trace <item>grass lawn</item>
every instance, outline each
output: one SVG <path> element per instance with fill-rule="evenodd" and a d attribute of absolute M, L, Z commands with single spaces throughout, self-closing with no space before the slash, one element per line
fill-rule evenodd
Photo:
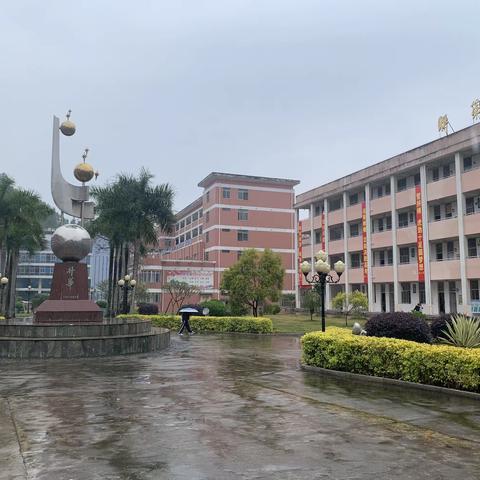
<path fill-rule="evenodd" d="M 268 316 L 272 320 L 275 333 L 303 333 L 321 330 L 321 319 L 318 315 L 314 315 L 313 320 L 310 320 L 310 315 L 306 314 L 279 314 Z M 330 326 L 345 327 L 345 317 L 331 316 L 327 315 L 326 320 L 326 327 Z M 358 322 L 363 325 L 365 321 L 364 319 L 348 318 L 348 328 L 352 327 L 354 322 Z"/>

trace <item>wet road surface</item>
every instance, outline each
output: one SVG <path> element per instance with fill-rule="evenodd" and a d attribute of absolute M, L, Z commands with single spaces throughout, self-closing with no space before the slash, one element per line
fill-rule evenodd
<path fill-rule="evenodd" d="M 180 338 L 174 335 L 171 348 L 159 354 L 70 361 L 58 360 L 25 362 L 5 361 L 0 365 L 0 479 L 58 480 L 259 479 L 480 479 L 480 401 L 408 390 L 397 387 L 353 384 L 347 380 L 322 377 L 299 370 L 299 339 L 285 336 L 197 336 Z"/>

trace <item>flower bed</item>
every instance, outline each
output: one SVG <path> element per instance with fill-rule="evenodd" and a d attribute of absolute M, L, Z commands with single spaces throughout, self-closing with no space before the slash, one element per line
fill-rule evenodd
<path fill-rule="evenodd" d="M 389 338 L 370 337 L 353 335 L 350 331 L 332 326 L 325 333 L 313 332 L 305 334 L 302 338 L 302 360 L 306 365 L 347 372 L 389 378 L 412 382 L 476 392 L 480 392 L 480 350 L 438 345 L 420 344 L 412 341 Z"/>
<path fill-rule="evenodd" d="M 197 332 L 227 332 L 232 333 L 236 332 L 245 333 L 273 333 L 273 325 L 271 319 L 264 317 L 214 317 L 192 316 L 189 322 L 193 330 Z M 181 317 L 176 315 L 144 315 L 135 314 L 131 315 L 119 315 L 118 318 L 138 318 L 151 320 L 153 325 L 174 330 L 178 330 L 181 325 Z"/>

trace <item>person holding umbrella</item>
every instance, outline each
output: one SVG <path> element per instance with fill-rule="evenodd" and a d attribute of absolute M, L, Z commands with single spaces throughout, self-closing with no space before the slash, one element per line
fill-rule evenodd
<path fill-rule="evenodd" d="M 190 335 L 194 334 L 190 326 L 189 321 L 191 315 L 208 315 L 210 309 L 206 308 L 203 309 L 200 307 L 186 305 L 181 308 L 178 312 L 181 316 L 182 320 L 182 325 L 180 331 L 177 333 L 182 336 L 185 329 L 187 330 Z"/>

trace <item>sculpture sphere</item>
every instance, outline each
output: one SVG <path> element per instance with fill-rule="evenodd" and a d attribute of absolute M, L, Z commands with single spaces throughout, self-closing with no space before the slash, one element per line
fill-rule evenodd
<path fill-rule="evenodd" d="M 64 261 L 73 261 L 78 262 L 90 253 L 92 245 L 92 241 L 88 232 L 81 226 L 74 224 L 66 224 L 56 229 L 51 238 L 51 248 L 54 254 L 60 259 Z"/>
<path fill-rule="evenodd" d="M 82 182 L 86 182 L 90 181 L 93 177 L 95 173 L 93 168 L 90 164 L 83 162 L 82 162 L 77 165 L 76 166 L 74 170 L 74 175 L 77 180 Z"/>
<path fill-rule="evenodd" d="M 71 136 L 75 133 L 76 129 L 76 128 L 75 124 L 71 121 L 68 119 L 61 123 L 60 128 L 61 132 L 66 136 Z"/>

